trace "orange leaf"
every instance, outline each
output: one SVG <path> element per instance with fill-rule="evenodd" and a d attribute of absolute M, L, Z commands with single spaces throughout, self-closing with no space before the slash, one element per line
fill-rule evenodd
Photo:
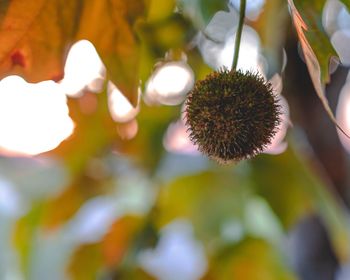
<path fill-rule="evenodd" d="M 1 20 L 0 27 L 0 76 L 15 74 L 21 75 L 30 81 L 38 81 L 46 79 L 55 79 L 62 76 L 63 62 L 62 56 L 66 43 L 72 35 L 68 32 L 73 28 L 72 20 L 77 4 L 58 0 L 52 1 L 41 0 L 35 1 L 14 0 L 12 1 L 2 1 L 0 5 L 0 16 Z M 67 30 L 65 33 L 61 31 Z"/>
<path fill-rule="evenodd" d="M 113 224 L 102 242 L 102 251 L 105 265 L 111 267 L 115 266 L 121 262 L 125 254 L 131 243 L 135 237 L 136 231 L 140 228 L 142 220 L 135 216 L 125 216 Z"/>
<path fill-rule="evenodd" d="M 34 82 L 49 79 L 59 80 L 63 73 L 63 65 L 68 48 L 78 39 L 88 39 L 93 43 L 105 64 L 110 78 L 133 104 L 137 103 L 139 80 L 138 76 L 139 48 L 133 28 L 136 21 L 142 17 L 145 11 L 144 1 L 134 0 L 125 1 L 121 0 L 88 0 L 82 1 L 44 0 L 30 1 L 22 0 L 0 1 L 0 77 L 12 74 L 20 75 L 29 81 Z"/>

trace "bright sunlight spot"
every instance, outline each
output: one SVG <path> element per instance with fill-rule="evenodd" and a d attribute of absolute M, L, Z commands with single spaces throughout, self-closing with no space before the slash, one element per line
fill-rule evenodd
<path fill-rule="evenodd" d="M 339 124 L 349 135 L 350 131 L 350 78 L 348 75 L 348 80 L 346 84 L 344 86 L 340 94 L 338 104 L 336 115 Z M 350 139 L 345 136 L 341 131 L 337 130 L 340 140 L 345 149 L 350 153 Z"/>
<path fill-rule="evenodd" d="M 134 138 L 137 134 L 138 130 L 138 124 L 136 119 L 134 119 L 129 122 L 125 123 L 121 123 L 117 125 L 117 132 L 121 139 L 126 140 L 130 140 Z"/>
<path fill-rule="evenodd" d="M 212 40 L 201 34 L 199 35 L 198 44 L 199 49 L 206 63 L 216 70 L 224 67 L 231 69 L 233 59 L 235 42 L 235 37 L 236 27 L 228 30 L 220 31 L 222 32 L 226 31 L 226 33 L 221 35 L 215 34 L 215 36 L 224 38 L 224 42 L 217 42 Z M 258 34 L 250 27 L 244 26 L 242 34 L 239 56 L 237 68 L 244 70 L 253 70 L 259 68 L 259 63 L 260 41 Z M 214 34 L 209 34 L 213 36 Z"/>
<path fill-rule="evenodd" d="M 66 97 L 58 85 L 52 81 L 44 81 L 36 84 L 28 83 L 20 77 L 16 76 L 9 76 L 0 81 L 0 146 L 4 152 L 19 154 L 34 155 L 54 149 L 65 139 L 70 136 L 74 128 L 74 124 L 68 114 L 68 108 L 66 102 Z"/>
<path fill-rule="evenodd" d="M 250 20 L 256 20 L 259 16 L 265 3 L 265 0 L 251 0 L 246 2 L 246 17 Z M 239 11 L 240 5 L 240 1 L 238 0 L 230 0 L 230 4 L 238 11 Z"/>
<path fill-rule="evenodd" d="M 192 224 L 189 221 L 181 219 L 173 221 L 164 228 L 163 227 L 160 239 L 155 249 L 149 249 L 142 251 L 139 256 L 139 261 L 142 267 L 143 268 L 157 279 L 175 280 L 182 279 L 190 280 L 201 279 L 205 273 L 208 265 L 203 246 L 194 236 Z"/>
<path fill-rule="evenodd" d="M 249 70 L 258 68 L 259 51 L 260 45 L 260 40 L 258 34 L 251 28 L 247 26 L 244 26 L 242 34 L 239 57 L 237 67 L 238 69 Z M 229 38 L 226 42 L 225 46 L 222 51 L 219 55 L 219 61 L 220 65 L 226 66 L 227 68 L 231 69 L 231 65 L 233 60 L 233 52 L 235 44 L 235 34 Z"/>
<path fill-rule="evenodd" d="M 128 100 L 111 81 L 108 84 L 108 103 L 110 112 L 112 117 L 114 121 L 119 122 L 128 122 L 135 118 L 139 111 L 139 104 L 136 108 L 132 106 L 132 105 Z"/>
<path fill-rule="evenodd" d="M 269 154 L 279 154 L 285 151 L 288 145 L 286 141 L 284 141 L 289 126 L 291 122 L 290 119 L 289 106 L 286 99 L 281 95 L 283 84 L 281 76 L 279 74 L 275 74 L 270 80 L 270 82 L 278 99 L 278 103 L 280 106 L 282 114 L 281 115 L 281 123 L 279 124 L 277 132 L 273 138 L 270 144 L 265 148 L 263 152 Z"/>
<path fill-rule="evenodd" d="M 350 29 L 342 29 L 344 30 L 339 30 L 334 33 L 331 38 L 331 41 L 340 58 L 343 65 L 345 66 L 349 66 L 350 64 L 350 55 L 348 47 L 350 43 Z"/>
<path fill-rule="evenodd" d="M 103 85 L 105 69 L 103 64 L 95 48 L 92 43 L 86 40 L 81 40 L 74 44 L 71 48 L 68 54 L 64 70 L 64 78 L 61 82 L 62 87 L 67 95 L 73 97 L 77 97 L 81 96 L 83 90 L 87 88 L 92 91 L 96 91 L 97 92 L 101 90 Z"/>
<path fill-rule="evenodd" d="M 154 72 L 147 84 L 146 97 L 147 101 L 159 103 L 167 105 L 177 105 L 184 101 L 186 95 L 193 86 L 194 84 L 194 75 L 192 69 L 185 62 L 181 61 L 174 62 L 169 62 L 162 65 Z"/>
<path fill-rule="evenodd" d="M 12 183 L 4 178 L 0 177 L 0 217 L 3 216 L 18 217 L 22 215 L 25 211 L 25 204 L 20 196 L 20 195 L 16 190 Z"/>
<path fill-rule="evenodd" d="M 195 145 L 193 145 L 189 138 L 186 126 L 182 120 L 179 120 L 175 122 L 170 124 L 167 130 L 163 139 L 163 143 L 164 147 L 168 152 L 184 154 L 199 154 Z"/>

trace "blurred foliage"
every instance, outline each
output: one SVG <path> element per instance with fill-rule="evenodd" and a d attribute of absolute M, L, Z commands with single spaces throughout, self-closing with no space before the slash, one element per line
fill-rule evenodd
<path fill-rule="evenodd" d="M 257 21 L 252 23 L 254 27 L 259 34 L 262 42 L 263 53 L 266 58 L 268 62 L 269 68 L 267 75 L 267 77 L 271 77 L 275 73 L 281 72 L 283 67 L 283 49 L 284 39 L 287 27 L 287 22 L 288 14 L 287 7 L 284 0 L 271 0 L 266 2 L 263 10 Z"/>
<path fill-rule="evenodd" d="M 189 17 L 196 27 L 203 30 L 207 25 L 215 13 L 216 12 L 222 10 L 228 10 L 227 1 L 223 0 L 214 1 L 206 0 L 193 0 L 195 1 L 187 0 L 178 0 L 178 5 L 180 10 L 185 16 Z"/>
<path fill-rule="evenodd" d="M 336 194 L 329 190 L 329 183 L 309 165 L 307 159 L 294 141 L 293 132 L 290 132 L 289 148 L 279 156 L 265 155 L 231 166 L 220 166 L 198 155 L 176 155 L 163 148 L 163 137 L 170 123 L 181 118 L 181 106 L 151 106 L 141 101 L 141 110 L 137 117 L 139 132 L 134 139 L 125 142 L 118 134 L 118 124 L 112 120 L 107 105 L 106 86 L 98 95 L 87 91 L 78 99 L 69 99 L 70 114 L 76 125 L 74 134 L 56 149 L 33 158 L 0 157 L 0 176 L 10 182 L 18 194 L 21 211 L 12 217 L 0 212 L 0 239 L 11 247 L 0 253 L 0 259 L 11 260 L 12 265 L 0 267 L 0 279 L 76 279 L 156 279 L 140 263 L 139 254 L 147 249 L 155 249 L 164 227 L 176 220 L 184 219 L 193 225 L 194 236 L 203 246 L 208 265 L 203 279 L 236 279 L 253 280 L 276 279 L 297 279 L 289 264 L 283 241 L 287 234 L 301 219 L 316 213 L 324 222 L 337 257 L 344 262 L 348 261 L 349 237 L 349 226 L 345 211 Z M 215 13 L 221 10 L 229 11 L 228 1 L 188 0 L 122 0 L 38 1 L 13 0 L 0 2 L 0 76 L 18 74 L 30 81 L 49 79 L 59 80 L 62 76 L 67 50 L 76 40 L 87 39 L 94 44 L 106 67 L 109 78 L 135 106 L 140 98 L 138 91 L 140 83 L 143 89 L 156 63 L 166 61 L 165 54 L 171 52 L 176 60 L 183 51 L 198 80 L 211 70 L 203 61 L 195 45 L 195 36 L 199 31 L 203 31 Z M 310 75 L 323 102 L 328 107 L 323 90 L 329 76 L 329 59 L 336 54 L 321 24 L 324 1 L 268 0 L 257 22 L 249 22 L 261 36 L 263 52 L 271 66 L 269 76 L 282 70 L 283 49 L 288 21 L 288 2 Z M 349 1 L 342 0 L 348 9 Z M 6 234 L 10 227 L 10 239 Z"/>
<path fill-rule="evenodd" d="M 210 271 L 204 279 L 206 280 L 213 279 L 245 279 L 249 280 L 256 279 L 270 279 L 289 280 L 296 279 L 283 264 L 278 253 L 267 243 L 264 240 L 251 238 L 247 238 L 239 244 L 223 252 L 215 259 L 215 263 L 213 271 Z"/>
<path fill-rule="evenodd" d="M 293 18 L 306 61 L 317 61 L 319 65 L 320 69 L 316 69 L 318 66 L 307 63 L 311 75 L 315 72 L 319 75 L 318 79 L 320 79 L 322 84 L 329 82 L 329 61 L 332 56 L 337 56 L 336 52 L 333 47 L 322 25 L 321 17 L 319 15 L 322 13 L 324 5 L 326 1 L 321 1 L 317 0 L 313 1 L 301 1 L 295 0 L 289 2 L 294 4 L 290 4 L 292 11 Z"/>
<path fill-rule="evenodd" d="M 329 70 L 331 58 L 338 57 L 322 25 L 322 20 L 321 16 L 325 2 L 320 0 L 310 1 L 296 1 L 290 0 L 289 2 L 294 25 L 296 29 L 306 63 L 317 94 L 321 100 L 328 114 L 336 125 L 336 121 L 325 95 L 325 84 L 330 81 L 330 75 Z"/>

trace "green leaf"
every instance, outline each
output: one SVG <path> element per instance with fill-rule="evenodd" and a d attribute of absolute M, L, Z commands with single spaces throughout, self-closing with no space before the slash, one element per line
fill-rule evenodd
<path fill-rule="evenodd" d="M 176 219 L 187 218 L 193 223 L 197 236 L 203 240 L 207 244 L 214 242 L 221 242 L 220 235 L 224 224 L 231 221 L 237 221 L 244 218 L 245 205 L 249 198 L 250 189 L 244 181 L 240 181 L 239 178 L 228 172 L 208 172 L 210 171 L 178 178 L 172 182 L 162 190 L 158 201 L 159 217 L 158 223 L 160 227 Z"/>
<path fill-rule="evenodd" d="M 283 260 L 284 259 L 278 251 L 278 250 L 265 241 L 260 239 L 247 238 L 237 245 L 230 248 L 227 248 L 213 260 L 207 279 L 212 279 L 223 280 L 234 279 L 255 280 L 259 279 L 280 280 L 291 280 L 296 278 Z"/>
<path fill-rule="evenodd" d="M 49 153 L 62 157 L 65 162 L 66 166 L 70 171 L 73 176 L 83 172 L 90 159 L 100 155 L 106 151 L 106 147 L 108 146 L 117 139 L 116 125 L 111 118 L 108 108 L 106 89 L 103 92 L 97 95 L 96 94 L 87 92 L 80 99 L 70 99 L 68 104 L 72 118 L 77 125 L 76 125 L 74 133 L 68 140 L 63 142 L 59 147 Z M 88 106 L 95 103 L 95 109 L 89 114 L 84 113 L 84 106 Z M 89 142 L 85 140 L 89 138 Z"/>
<path fill-rule="evenodd" d="M 289 4 L 291 11 L 294 25 L 296 29 L 303 51 L 308 68 L 314 84 L 318 81 L 323 85 L 329 82 L 330 79 L 329 74 L 329 62 L 332 57 L 337 57 L 337 54 L 332 45 L 322 25 L 322 14 L 325 0 L 311 0 L 307 1 L 301 0 L 289 0 Z M 317 88 L 316 84 L 314 88 Z"/>
<path fill-rule="evenodd" d="M 42 217 L 43 211 L 42 202 L 38 200 L 31 208 L 29 212 L 18 220 L 16 222 L 13 234 L 14 245 L 18 252 L 20 265 L 26 279 L 30 279 L 31 271 L 33 263 L 33 256 L 35 253 L 35 244 L 37 237 L 38 231 Z"/>
<path fill-rule="evenodd" d="M 173 14 L 175 7 L 176 3 L 176 0 L 151 0 L 148 11 L 147 20 L 148 23 L 152 23 L 159 22 L 165 20 Z"/>
<path fill-rule="evenodd" d="M 294 25 L 298 35 L 310 76 L 317 94 L 321 101 L 327 113 L 334 124 L 347 136 L 346 132 L 338 125 L 334 115 L 330 107 L 327 99 L 325 95 L 325 84 L 330 81 L 329 68 L 331 58 L 338 57 L 322 25 L 322 13 L 325 2 L 325 0 L 288 0 Z"/>
<path fill-rule="evenodd" d="M 348 10 L 349 12 L 350 10 L 350 0 L 340 0 L 346 7 Z"/>
<path fill-rule="evenodd" d="M 138 161 L 138 163 L 142 165 L 144 169 L 148 171 L 152 174 L 155 172 L 159 164 L 159 161 L 165 152 L 163 144 L 163 137 L 167 129 L 170 122 L 178 118 L 180 108 L 173 106 L 161 106 L 157 108 L 147 106 L 146 104 L 143 104 L 142 109 L 138 117 L 138 121 L 140 129 L 138 134 L 132 141 L 126 142 L 120 142 L 119 149 L 121 152 L 129 155 Z"/>
<path fill-rule="evenodd" d="M 270 204 L 272 208 L 280 219 L 282 223 L 287 229 L 294 225 L 297 221 L 309 214 L 314 213 L 318 213 L 326 226 L 332 243 L 338 257 L 342 260 L 348 260 L 349 256 L 348 248 L 350 247 L 349 232 L 350 226 L 346 216 L 346 212 L 339 199 L 335 194 L 329 191 L 327 186 L 306 166 L 305 159 L 300 158 L 293 150 L 289 149 L 281 155 L 275 156 L 261 156 L 253 161 L 253 177 L 257 190 Z"/>
<path fill-rule="evenodd" d="M 190 18 L 194 25 L 199 29 L 203 30 L 207 25 L 215 13 L 221 10 L 228 10 L 228 0 L 214 0 L 216 1 L 208 0 L 178 0 L 178 6 L 180 10 L 186 17 Z"/>
<path fill-rule="evenodd" d="M 88 244 L 82 246 L 77 249 L 72 258 L 69 265 L 68 272 L 72 280 L 93 280 L 98 278 L 99 272 L 102 262 L 102 256 L 101 251 L 100 244 Z"/>
<path fill-rule="evenodd" d="M 298 164 L 290 150 L 288 150 L 280 155 L 272 157 L 270 156 L 262 155 L 252 161 L 252 178 L 255 184 L 258 193 L 268 201 L 280 220 L 283 226 L 287 229 L 291 228 L 299 219 L 315 211 L 312 200 L 306 191 L 309 183 L 305 178 L 304 174 L 301 174 Z"/>

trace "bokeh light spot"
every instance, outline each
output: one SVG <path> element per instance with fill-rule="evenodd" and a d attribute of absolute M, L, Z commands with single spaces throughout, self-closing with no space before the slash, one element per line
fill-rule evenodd
<path fill-rule="evenodd" d="M 164 136 L 163 141 L 164 148 L 169 152 L 173 153 L 186 154 L 192 154 L 194 155 L 199 154 L 197 147 L 193 144 L 189 138 L 189 133 L 188 135 L 187 129 L 183 121 L 179 120 L 175 122 L 170 124 Z"/>
<path fill-rule="evenodd" d="M 74 124 L 68 114 L 69 113 L 65 95 L 57 84 L 52 81 L 45 81 L 34 84 L 28 83 L 20 77 L 16 76 L 10 76 L 3 79 L 0 83 L 0 145 L 2 152 L 19 154 L 34 155 L 54 149 L 65 139 L 70 136 L 74 128 Z"/>
<path fill-rule="evenodd" d="M 175 61 L 166 63 L 157 68 L 151 77 L 147 84 L 146 97 L 146 101 L 149 101 L 166 105 L 177 105 L 183 102 L 185 98 L 187 93 L 190 91 L 194 84 L 194 74 L 192 70 L 185 62 L 181 61 Z"/>
<path fill-rule="evenodd" d="M 235 42 L 235 34 L 236 30 L 235 28 L 228 31 L 224 42 L 216 42 L 207 38 L 207 37 L 202 34 L 199 35 L 198 46 L 203 57 L 207 64 L 211 66 L 212 68 L 217 69 L 224 67 L 231 69 L 233 58 Z M 244 26 L 242 34 L 239 57 L 237 67 L 237 69 L 250 70 L 259 68 L 260 39 L 258 35 L 255 30 L 248 26 Z"/>
<path fill-rule="evenodd" d="M 287 149 L 288 145 L 286 141 L 284 141 L 288 129 L 291 123 L 290 118 L 290 113 L 289 106 L 287 101 L 281 94 L 283 86 L 282 78 L 279 74 L 275 74 L 270 80 L 270 84 L 271 83 L 278 100 L 278 104 L 280 105 L 281 115 L 281 121 L 277 129 L 277 132 L 273 138 L 270 144 L 265 148 L 263 152 L 267 154 L 275 154 L 273 155 L 279 154 L 283 152 Z"/>
<path fill-rule="evenodd" d="M 108 82 L 108 102 L 109 110 L 114 121 L 125 123 L 123 122 L 128 122 L 135 118 L 139 111 L 139 104 L 135 107 L 133 107 L 131 103 L 129 101 L 122 93 L 112 82 Z"/>
<path fill-rule="evenodd" d="M 348 80 L 347 82 L 344 86 L 340 94 L 336 113 L 336 117 L 339 125 L 348 133 L 350 132 L 350 80 L 348 76 Z M 350 139 L 346 136 L 341 131 L 337 130 L 340 140 L 344 148 L 350 153 Z"/>
<path fill-rule="evenodd" d="M 130 122 L 118 124 L 117 128 L 117 132 L 119 136 L 120 136 L 122 140 L 130 140 L 134 138 L 137 134 L 138 130 L 138 124 L 136 120 L 137 119 L 134 119 L 130 121 Z"/>
<path fill-rule="evenodd" d="M 98 92 L 102 89 L 104 78 L 105 68 L 95 48 L 92 43 L 86 40 L 81 40 L 74 44 L 71 48 L 68 54 L 65 65 L 64 72 L 64 79 L 60 82 L 63 89 L 68 96 L 75 97 L 79 97 L 82 95 L 82 91 L 87 88 L 91 91 Z"/>

